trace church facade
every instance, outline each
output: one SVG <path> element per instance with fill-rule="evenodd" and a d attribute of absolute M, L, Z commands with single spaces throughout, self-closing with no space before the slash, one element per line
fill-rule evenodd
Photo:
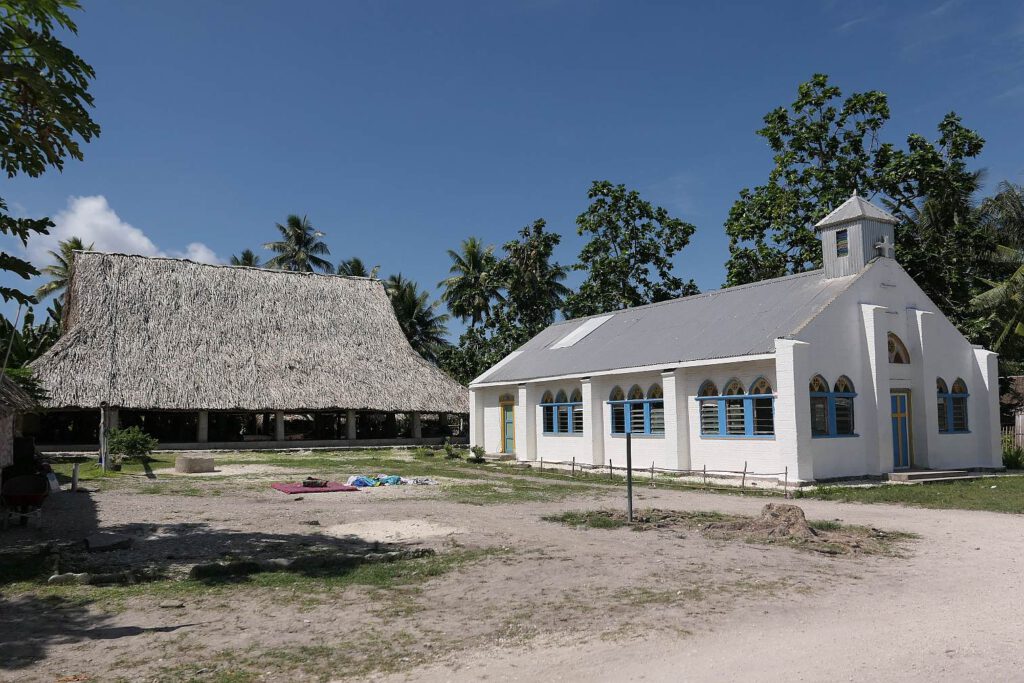
<path fill-rule="evenodd" d="M 519 460 L 569 461 L 600 466 L 625 464 L 626 434 L 631 434 L 633 467 L 688 470 L 739 471 L 785 476 L 791 481 L 816 481 L 917 469 L 1000 468 L 997 356 L 968 342 L 893 258 L 895 218 L 855 194 L 815 226 L 823 247 L 823 269 L 552 325 L 470 384 L 470 441 L 489 452 L 512 455 Z"/>

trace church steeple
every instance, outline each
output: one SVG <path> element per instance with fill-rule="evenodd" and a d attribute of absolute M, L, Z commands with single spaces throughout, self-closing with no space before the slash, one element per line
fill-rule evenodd
<path fill-rule="evenodd" d="M 899 222 L 892 215 L 864 199 L 854 190 L 852 196 L 815 225 L 815 229 L 822 243 L 824 269 L 826 278 L 840 277 L 857 273 L 876 257 L 893 258 L 895 241 L 894 226 Z"/>

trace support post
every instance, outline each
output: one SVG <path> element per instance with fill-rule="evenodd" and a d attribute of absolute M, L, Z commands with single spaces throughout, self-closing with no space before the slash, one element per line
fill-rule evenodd
<path fill-rule="evenodd" d="M 355 440 L 357 437 L 357 416 L 355 410 L 346 410 L 346 440 Z"/>
<path fill-rule="evenodd" d="M 275 441 L 285 441 L 285 432 L 284 411 L 275 411 Z"/>
<path fill-rule="evenodd" d="M 108 413 L 107 404 L 103 401 L 100 408 L 99 443 L 99 459 L 102 470 L 106 471 L 108 464 Z"/>
<path fill-rule="evenodd" d="M 205 410 L 201 410 L 198 414 L 196 441 L 200 443 L 208 443 L 208 421 L 209 413 Z"/>
<path fill-rule="evenodd" d="M 744 461 L 744 465 L 741 484 L 741 489 L 745 489 L 745 482 L 747 471 L 747 461 Z"/>
<path fill-rule="evenodd" d="M 632 477 L 631 435 L 631 431 L 627 431 L 626 436 L 626 478 L 627 500 L 627 519 L 631 524 L 633 521 L 633 501 L 632 486 L 633 482 Z"/>
<path fill-rule="evenodd" d="M 422 437 L 422 432 L 421 417 L 420 413 L 415 411 L 411 413 L 411 428 L 412 438 L 419 441 Z"/>

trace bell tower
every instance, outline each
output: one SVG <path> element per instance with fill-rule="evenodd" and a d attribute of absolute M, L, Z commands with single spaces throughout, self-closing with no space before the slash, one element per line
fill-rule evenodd
<path fill-rule="evenodd" d="M 815 225 L 815 230 L 822 243 L 825 278 L 834 278 L 856 274 L 875 258 L 894 258 L 895 235 L 894 226 L 899 222 L 892 215 L 862 198 L 854 191 L 852 196 Z"/>

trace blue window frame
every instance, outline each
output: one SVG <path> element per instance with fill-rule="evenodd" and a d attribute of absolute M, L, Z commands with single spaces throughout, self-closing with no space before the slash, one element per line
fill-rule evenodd
<path fill-rule="evenodd" d="M 952 390 L 948 389 L 942 378 L 937 378 L 936 384 L 937 388 L 938 420 L 939 432 L 948 434 L 957 433 L 969 433 L 968 420 L 967 400 L 969 396 L 965 382 L 960 377 L 953 383 Z"/>
<path fill-rule="evenodd" d="M 656 384 L 650 387 L 646 395 L 638 385 L 633 385 L 628 394 L 623 393 L 620 387 L 615 387 L 609 397 L 611 416 L 611 435 L 623 435 L 628 433 L 661 436 L 665 433 L 664 414 L 664 405 L 662 388 Z"/>
<path fill-rule="evenodd" d="M 852 382 L 844 375 L 839 378 L 832 389 L 821 375 L 814 375 L 809 384 L 810 393 L 811 429 L 813 438 L 849 437 L 858 437 L 855 431 L 854 402 L 856 395 Z"/>
<path fill-rule="evenodd" d="M 837 257 L 841 257 L 848 256 L 849 252 L 849 247 L 848 230 L 844 229 L 836 232 L 836 251 Z"/>
<path fill-rule="evenodd" d="M 733 438 L 774 438 L 774 403 L 775 397 L 770 384 L 765 378 L 759 377 L 746 392 L 738 380 L 731 380 L 720 395 L 716 386 L 712 381 L 705 381 L 701 386 L 696 399 L 699 405 L 700 423 L 700 432 L 702 436 Z"/>
<path fill-rule="evenodd" d="M 543 395 L 540 405 L 542 409 L 542 430 L 545 435 L 581 435 L 583 430 L 582 399 L 579 390 L 574 390 L 571 397 L 567 399 L 565 391 L 559 390 L 554 398 L 549 390 Z"/>

